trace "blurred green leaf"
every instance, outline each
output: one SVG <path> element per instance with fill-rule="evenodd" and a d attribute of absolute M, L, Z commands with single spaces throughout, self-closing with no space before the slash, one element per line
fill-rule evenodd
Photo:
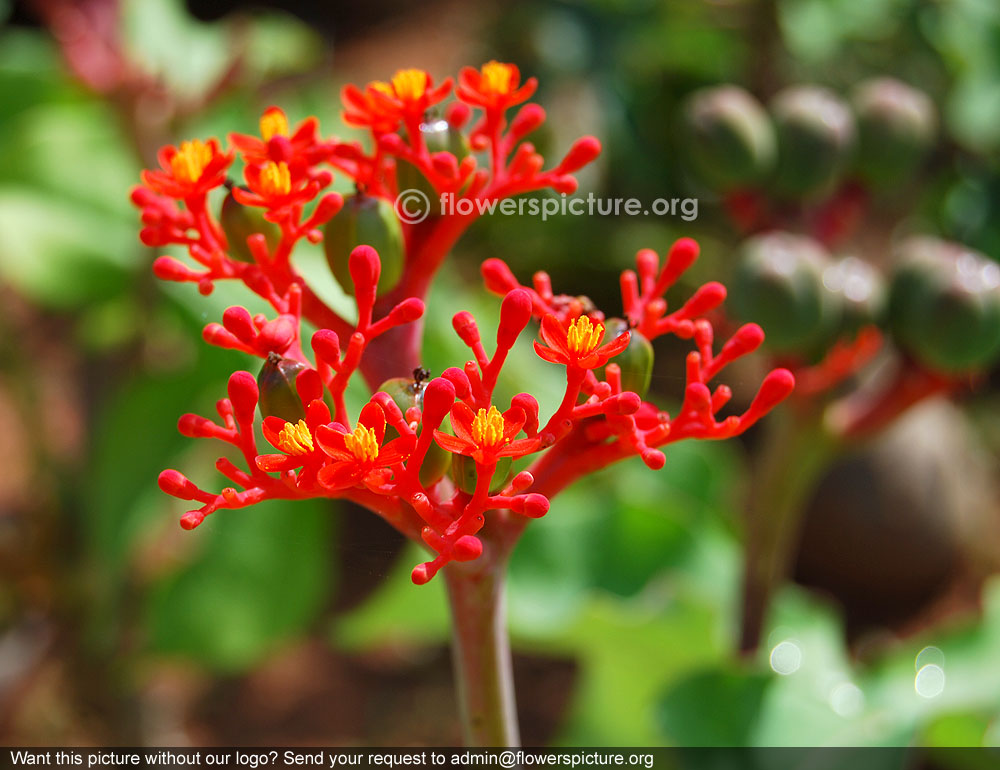
<path fill-rule="evenodd" d="M 329 549 L 334 512 L 329 501 L 271 501 L 242 511 L 222 511 L 213 515 L 191 536 L 205 539 L 196 562 L 157 584 L 150 595 L 148 626 L 151 650 L 160 654 L 181 655 L 217 669 L 232 671 L 251 666 L 281 642 L 302 633 L 314 620 L 330 591 Z"/>

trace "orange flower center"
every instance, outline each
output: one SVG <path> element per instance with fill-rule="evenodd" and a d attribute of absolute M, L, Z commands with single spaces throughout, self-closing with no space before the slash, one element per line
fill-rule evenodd
<path fill-rule="evenodd" d="M 392 87 L 396 97 L 406 102 L 417 102 L 423 97 L 426 91 L 429 79 L 427 73 L 418 69 L 398 70 L 392 79 Z"/>
<path fill-rule="evenodd" d="M 489 410 L 479 409 L 477 414 L 472 423 L 471 430 L 473 441 L 481 448 L 494 448 L 506 442 L 504 438 L 505 423 L 502 415 L 495 406 L 490 406 Z"/>
<path fill-rule="evenodd" d="M 261 171 L 260 180 L 260 192 L 267 196 L 280 196 L 289 194 L 291 186 L 290 172 L 286 163 L 282 161 L 277 163 L 268 162 Z"/>
<path fill-rule="evenodd" d="M 589 354 L 599 345 L 605 330 L 603 324 L 593 324 L 588 316 L 581 316 L 570 324 L 567 336 L 567 345 L 570 352 L 578 356 L 585 356 Z"/>
<path fill-rule="evenodd" d="M 358 461 L 365 462 L 375 461 L 379 454 L 379 445 L 375 431 L 362 425 L 358 425 L 354 432 L 345 434 L 344 439 L 345 445 Z"/>
<path fill-rule="evenodd" d="M 278 448 L 287 455 L 299 456 L 311 453 L 314 448 L 311 432 L 304 420 L 300 420 L 295 424 L 287 422 L 278 435 Z"/>
<path fill-rule="evenodd" d="M 169 161 L 174 178 L 183 183 L 194 183 L 200 179 L 206 166 L 210 163 L 213 157 L 212 147 L 196 139 L 195 140 L 182 142 L 178 150 Z"/>
<path fill-rule="evenodd" d="M 500 95 L 508 95 L 516 88 L 515 69 L 513 65 L 505 64 L 492 60 L 481 67 L 482 80 L 481 88 L 484 93 Z"/>
<path fill-rule="evenodd" d="M 266 141 L 277 135 L 284 136 L 288 136 L 289 132 L 289 125 L 285 113 L 280 109 L 276 107 L 272 107 L 265 111 L 260 120 L 260 130 L 262 138 Z"/>

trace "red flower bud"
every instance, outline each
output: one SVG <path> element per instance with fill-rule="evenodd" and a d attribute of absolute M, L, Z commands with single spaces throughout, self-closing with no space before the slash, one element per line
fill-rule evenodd
<path fill-rule="evenodd" d="M 297 335 L 298 325 L 297 320 L 292 316 L 282 315 L 264 325 L 259 334 L 257 344 L 260 352 L 276 352 L 283 355 L 295 341 Z"/>
<path fill-rule="evenodd" d="M 226 309 L 223 315 L 223 327 L 244 343 L 251 344 L 257 334 L 250 313 L 246 308 L 239 306 L 233 306 Z"/>
<path fill-rule="evenodd" d="M 585 136 L 576 141 L 553 172 L 557 174 L 566 174 L 573 173 L 597 158 L 602 149 L 599 140 L 592 136 Z"/>
<path fill-rule="evenodd" d="M 530 295 L 523 289 L 516 289 L 509 292 L 503 300 L 500 311 L 500 320 L 497 335 L 497 343 L 498 349 L 507 350 L 513 347 L 519 334 L 524 330 L 532 316 L 532 303 Z"/>
<path fill-rule="evenodd" d="M 425 429 L 429 426 L 435 428 L 442 422 L 454 403 L 456 394 L 455 386 L 445 378 L 439 377 L 432 380 L 426 387 L 424 391 L 422 413 L 422 421 Z"/>
<path fill-rule="evenodd" d="M 228 395 L 233 407 L 235 416 L 238 423 L 243 424 L 252 422 L 259 397 L 259 392 L 256 378 L 250 373 L 246 371 L 237 371 L 230 376 L 228 384 Z"/>
<path fill-rule="evenodd" d="M 349 257 L 349 271 L 357 293 L 372 291 L 377 285 L 381 270 L 380 258 L 374 249 L 365 245 L 358 245 L 351 253 Z"/>
<path fill-rule="evenodd" d="M 172 469 L 168 469 L 163 471 L 159 474 L 158 481 L 159 486 L 162 491 L 177 498 L 188 500 L 195 499 L 199 491 L 197 487 L 180 472 Z"/>
<path fill-rule="evenodd" d="M 471 384 L 467 374 L 462 370 L 456 367 L 450 367 L 443 372 L 441 376 L 451 382 L 454 386 L 457 398 L 463 400 L 467 398 L 471 395 Z"/>
<path fill-rule="evenodd" d="M 480 336 L 477 324 L 473 316 L 468 311 L 462 311 L 454 315 L 452 324 L 455 331 L 465 344 L 471 347 L 480 341 Z"/>
<path fill-rule="evenodd" d="M 540 106 L 536 104 L 526 104 L 518 113 L 511 123 L 510 129 L 510 133 L 514 136 L 519 139 L 531 133 L 540 127 L 545 120 L 546 116 L 545 110 Z"/>
<path fill-rule="evenodd" d="M 492 258 L 482 262 L 481 271 L 487 289 L 496 294 L 505 295 L 510 291 L 521 286 L 506 263 L 497 258 Z"/>
<path fill-rule="evenodd" d="M 455 542 L 452 548 L 452 555 L 455 560 L 460 562 L 471 561 L 477 558 L 482 554 L 483 548 L 482 542 L 476 537 L 472 535 L 464 535 Z"/>
<path fill-rule="evenodd" d="M 311 342 L 312 348 L 317 357 L 330 364 L 335 364 L 339 361 L 340 353 L 339 339 L 336 333 L 327 329 L 321 329 L 313 334 Z"/>
<path fill-rule="evenodd" d="M 422 317 L 425 311 L 425 305 L 423 301 L 415 297 L 410 297 L 396 305 L 390 312 L 389 316 L 392 320 L 393 324 L 400 324 L 409 323 Z"/>

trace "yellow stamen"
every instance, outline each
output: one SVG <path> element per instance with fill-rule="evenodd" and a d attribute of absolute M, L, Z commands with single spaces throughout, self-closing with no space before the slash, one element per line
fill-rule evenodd
<path fill-rule="evenodd" d="M 286 115 L 280 108 L 272 107 L 265 111 L 260 120 L 260 130 L 262 138 L 266 141 L 277 135 L 284 136 L 288 136 L 289 132 L 289 126 Z"/>
<path fill-rule="evenodd" d="M 359 424 L 354 432 L 345 434 L 344 439 L 345 445 L 349 451 L 353 453 L 356 459 L 362 462 L 374 461 L 379 456 L 379 444 L 374 430 Z"/>
<path fill-rule="evenodd" d="M 580 356 L 588 355 L 599 345 L 605 330 L 602 324 L 593 324 L 587 316 L 581 316 L 570 324 L 567 337 L 567 344 L 571 353 Z"/>
<path fill-rule="evenodd" d="M 505 422 L 502 415 L 495 406 L 490 406 L 489 411 L 480 408 L 472 423 L 471 429 L 473 441 L 481 448 L 494 448 L 506 442 L 504 438 Z"/>
<path fill-rule="evenodd" d="M 379 81 L 372 81 L 367 84 L 367 88 L 368 88 L 390 97 L 394 95 L 393 87 L 388 83 L 384 81 Z"/>
<path fill-rule="evenodd" d="M 481 87 L 483 92 L 499 95 L 507 95 L 513 91 L 515 86 L 515 70 L 513 65 L 492 60 L 481 67 L 482 80 Z"/>
<path fill-rule="evenodd" d="M 392 79 L 392 87 L 397 98 L 407 102 L 415 102 L 421 99 L 425 94 L 428 82 L 427 72 L 417 69 L 398 70 Z"/>
<path fill-rule="evenodd" d="M 177 180 L 184 183 L 194 183 L 200 179 L 206 166 L 211 162 L 213 155 L 211 147 L 199 140 L 195 140 L 182 142 L 177 152 L 170 160 L 171 171 Z"/>
<path fill-rule="evenodd" d="M 268 162 L 261 171 L 260 180 L 260 193 L 269 196 L 279 196 L 288 194 L 291 186 L 290 173 L 287 165 L 284 161 L 276 163 Z"/>
<path fill-rule="evenodd" d="M 284 453 L 295 456 L 305 455 L 313 451 L 314 447 L 313 440 L 309 429 L 304 420 L 299 420 L 297 424 L 287 422 L 278 435 L 278 448 Z"/>

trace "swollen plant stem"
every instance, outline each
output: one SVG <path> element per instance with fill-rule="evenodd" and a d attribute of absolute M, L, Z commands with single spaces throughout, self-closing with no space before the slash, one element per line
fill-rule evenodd
<path fill-rule="evenodd" d="M 520 743 L 513 683 L 511 656 L 506 624 L 504 585 L 507 558 L 505 553 L 502 558 L 491 560 L 485 565 L 470 563 L 451 563 L 444 570 L 452 617 L 453 639 L 453 661 L 465 744 L 470 747 L 516 747 Z"/>
<path fill-rule="evenodd" d="M 762 454 L 752 470 L 752 486 L 746 512 L 746 554 L 743 591 L 743 613 L 738 650 L 745 654 L 753 654 L 759 647 L 773 593 L 787 576 L 792 555 L 799 539 L 804 506 L 819 477 L 838 453 L 840 444 L 824 427 L 819 415 L 801 414 L 786 405 L 775 410 L 768 421 Z"/>

